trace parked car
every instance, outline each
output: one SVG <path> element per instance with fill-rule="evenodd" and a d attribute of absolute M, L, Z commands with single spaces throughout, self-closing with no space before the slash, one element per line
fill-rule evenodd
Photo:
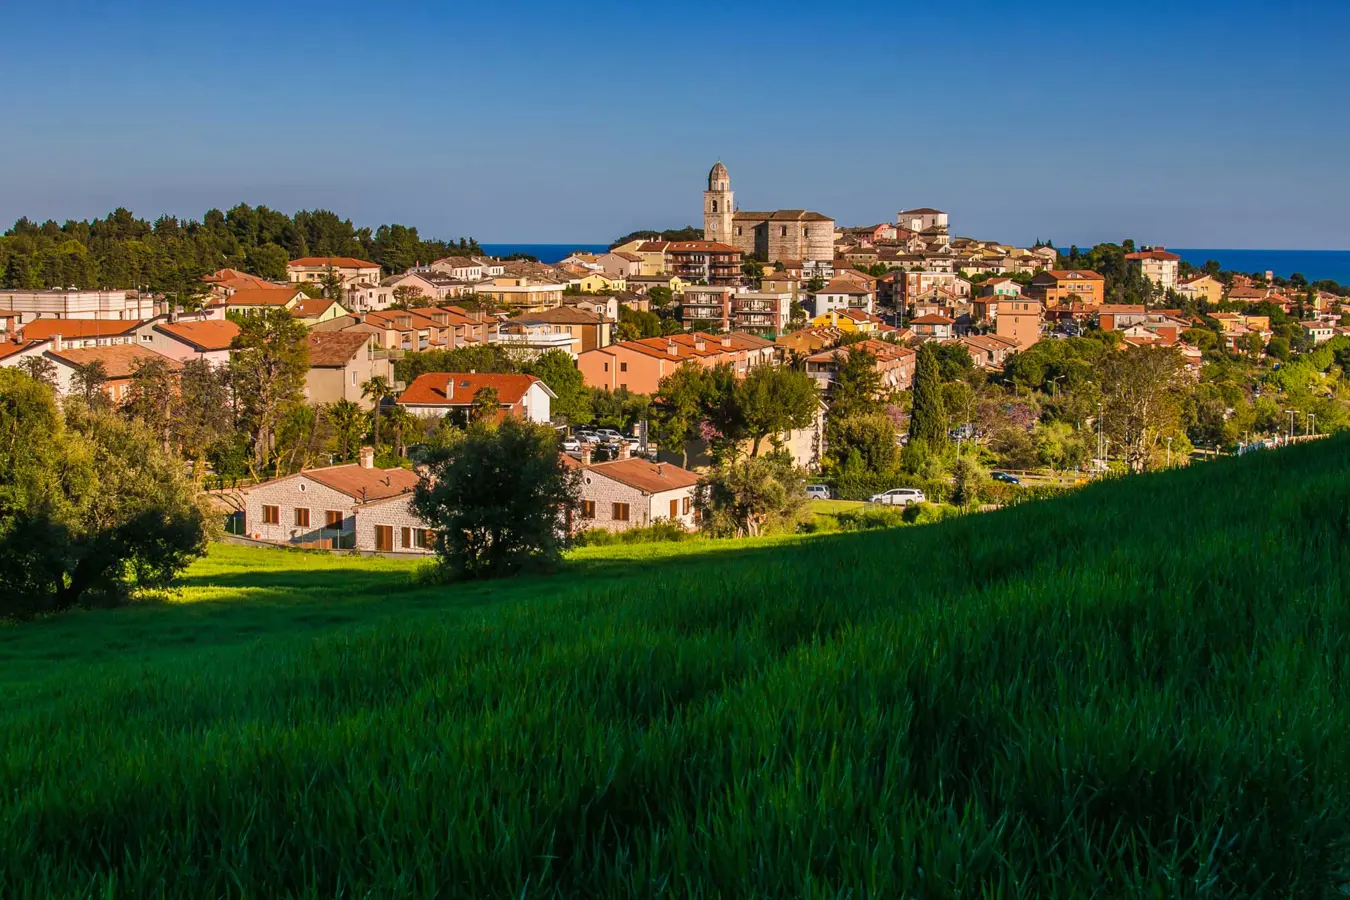
<path fill-rule="evenodd" d="M 578 451 L 581 447 L 581 442 L 575 437 L 570 437 L 563 440 L 562 447 L 564 451 Z"/>
<path fill-rule="evenodd" d="M 1020 478 L 1005 472 L 997 471 L 990 474 L 991 478 L 996 481 L 1013 485 L 1021 485 Z"/>
<path fill-rule="evenodd" d="M 819 484 L 812 484 L 806 486 L 806 495 L 808 499 L 823 500 L 827 500 L 831 499 L 831 493 L 830 489 L 827 485 Z"/>
<path fill-rule="evenodd" d="M 595 434 L 599 440 L 607 442 L 618 442 L 624 440 L 624 436 L 617 430 L 610 428 L 601 428 L 596 430 Z"/>
<path fill-rule="evenodd" d="M 587 429 L 580 429 L 573 432 L 574 438 L 581 443 L 595 443 L 598 439 L 595 432 Z"/>
<path fill-rule="evenodd" d="M 926 502 L 926 498 L 922 490 L 909 488 L 897 488 L 870 497 L 868 502 L 882 505 L 899 506 L 907 506 L 913 504 Z"/>

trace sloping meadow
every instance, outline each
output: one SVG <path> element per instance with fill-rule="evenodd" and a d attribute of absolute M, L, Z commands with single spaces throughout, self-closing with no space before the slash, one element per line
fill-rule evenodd
<path fill-rule="evenodd" d="M 1324 896 L 1350 881 L 1345 686 L 1350 485 L 1345 441 L 1334 441 L 1094 486 L 1070 497 L 923 527 L 745 547 L 737 553 L 675 556 L 539 580 L 537 597 L 492 605 L 469 617 L 443 617 L 434 609 L 323 635 L 261 640 L 236 653 L 82 676 L 78 665 L 44 682 L 39 705 L 10 697 L 0 709 L 0 896 L 448 896 L 483 897 Z"/>

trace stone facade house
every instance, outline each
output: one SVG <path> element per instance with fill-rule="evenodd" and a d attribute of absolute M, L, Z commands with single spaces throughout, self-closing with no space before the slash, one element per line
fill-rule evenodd
<path fill-rule="evenodd" d="M 581 508 L 573 522 L 574 530 L 600 528 L 611 531 L 621 531 L 650 525 L 658 521 L 674 522 L 688 530 L 696 526 L 695 491 L 700 479 L 696 474 L 670 463 L 654 463 L 645 459 L 629 457 L 601 463 L 577 462 L 570 457 L 563 457 L 568 465 L 580 471 Z"/>
<path fill-rule="evenodd" d="M 426 524 L 413 514 L 408 505 L 419 476 L 406 469 L 378 469 L 373 466 L 373 448 L 364 447 L 359 463 L 307 470 L 250 488 L 245 492 L 243 533 L 256 540 L 302 547 L 364 551 L 430 553 L 433 542 Z"/>
<path fill-rule="evenodd" d="M 800 209 L 769 212 L 736 211 L 728 170 L 719 160 L 710 171 L 704 198 L 704 235 L 707 240 L 729 244 L 746 254 L 768 262 L 779 260 L 833 260 L 835 220 L 819 213 Z"/>

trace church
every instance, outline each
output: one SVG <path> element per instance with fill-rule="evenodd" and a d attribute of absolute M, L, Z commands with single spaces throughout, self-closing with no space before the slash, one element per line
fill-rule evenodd
<path fill-rule="evenodd" d="M 803 210 L 780 210 L 772 212 L 748 212 L 735 209 L 728 170 L 719 160 L 709 172 L 707 189 L 704 195 L 704 240 L 729 244 L 758 259 L 768 262 L 791 260 L 804 262 L 809 260 L 828 261 L 834 258 L 834 220 L 820 213 Z"/>

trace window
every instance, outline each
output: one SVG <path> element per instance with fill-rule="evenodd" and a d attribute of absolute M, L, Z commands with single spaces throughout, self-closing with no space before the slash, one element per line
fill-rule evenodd
<path fill-rule="evenodd" d="M 621 521 L 625 522 L 629 521 L 629 504 L 625 503 L 612 503 L 612 519 L 615 521 Z"/>
<path fill-rule="evenodd" d="M 787 226 L 780 226 L 780 237 L 787 237 Z"/>
<path fill-rule="evenodd" d="M 669 505 L 670 513 L 669 517 L 673 520 L 679 515 L 679 503 L 678 499 L 671 499 Z"/>
<path fill-rule="evenodd" d="M 434 533 L 426 529 L 414 529 L 413 535 L 415 547 L 428 550 L 433 549 L 435 544 Z"/>
<path fill-rule="evenodd" d="M 609 365 L 607 362 L 603 364 L 604 370 L 606 372 L 610 371 L 609 370 Z"/>
<path fill-rule="evenodd" d="M 337 510 L 327 510 L 325 516 L 326 526 L 330 528 L 341 528 L 344 520 L 344 516 L 342 512 Z"/>
<path fill-rule="evenodd" d="M 352 371 L 351 376 L 351 383 L 354 387 L 357 383 L 357 371 Z"/>
<path fill-rule="evenodd" d="M 620 371 L 625 372 L 629 369 L 626 362 L 620 362 Z"/>
<path fill-rule="evenodd" d="M 310 512 L 309 508 L 294 508 L 294 524 L 298 527 L 309 527 L 310 523 Z"/>
<path fill-rule="evenodd" d="M 581 506 L 581 517 L 584 519 L 594 519 L 596 516 L 596 505 L 594 500 L 583 500 Z"/>
<path fill-rule="evenodd" d="M 381 552 L 389 552 L 393 550 L 393 526 L 385 525 L 377 525 L 375 528 L 375 550 Z"/>
<path fill-rule="evenodd" d="M 410 527 L 403 527 L 401 530 L 401 548 L 405 549 L 409 549 L 413 547 L 412 530 Z"/>
<path fill-rule="evenodd" d="M 263 520 L 264 524 L 279 524 L 279 507 L 274 505 L 263 505 L 262 510 Z"/>
<path fill-rule="evenodd" d="M 687 515 L 691 512 L 692 502 L 690 497 L 685 497 L 682 501 L 682 512 Z"/>

